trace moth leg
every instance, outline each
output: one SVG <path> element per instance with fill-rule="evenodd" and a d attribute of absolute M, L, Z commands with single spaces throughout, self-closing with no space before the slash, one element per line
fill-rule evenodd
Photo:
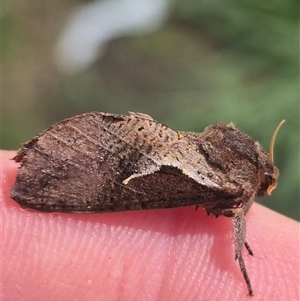
<path fill-rule="evenodd" d="M 251 284 L 242 255 L 242 251 L 244 244 L 251 255 L 252 251 L 247 242 L 245 242 L 246 228 L 246 224 L 244 216 L 245 215 L 244 210 L 243 208 L 237 208 L 234 210 L 233 225 L 235 241 L 235 259 L 238 260 L 240 268 L 241 271 L 245 280 L 248 290 L 250 296 L 253 296 L 253 292 Z"/>
<path fill-rule="evenodd" d="M 248 201 L 244 203 L 242 207 L 244 211 L 244 215 L 246 215 L 253 203 L 255 198 L 255 195 L 253 195 Z M 252 257 L 254 254 L 249 244 L 245 241 L 244 244 L 248 252 Z"/>
<path fill-rule="evenodd" d="M 249 244 L 245 241 L 244 244 L 249 254 L 252 256 L 254 255 L 254 253 L 251 248 Z"/>
<path fill-rule="evenodd" d="M 244 212 L 244 215 L 246 215 L 253 203 L 255 199 L 255 195 L 251 196 L 253 197 L 250 197 L 248 201 L 244 203 L 243 203 L 242 207 Z"/>

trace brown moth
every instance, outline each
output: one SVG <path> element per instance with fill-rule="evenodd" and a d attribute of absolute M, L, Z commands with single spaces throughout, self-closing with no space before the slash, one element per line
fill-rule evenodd
<path fill-rule="evenodd" d="M 170 208 L 195 205 L 204 208 L 209 214 L 233 217 L 233 225 L 235 241 L 235 257 L 238 261 L 250 295 L 254 295 L 242 255 L 243 245 L 252 256 L 254 254 L 245 239 L 246 229 L 245 217 L 256 196 L 268 195 L 275 188 L 280 173 L 273 163 L 273 146 L 276 134 L 283 121 L 279 124 L 272 137 L 269 156 L 263 149 L 260 144 L 231 124 L 218 123 L 208 127 L 201 133 L 175 131 L 157 122 L 147 115 L 139 113 L 132 113 L 128 116 L 96 112 L 91 112 L 64 120 L 52 126 L 25 144 L 13 159 L 22 163 L 10 196 L 23 207 L 46 212 L 94 213 L 154 209 Z"/>

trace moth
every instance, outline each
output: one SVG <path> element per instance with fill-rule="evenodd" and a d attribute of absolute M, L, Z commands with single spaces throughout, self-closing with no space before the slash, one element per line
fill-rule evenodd
<path fill-rule="evenodd" d="M 254 295 L 242 255 L 243 245 L 253 255 L 251 248 L 245 240 L 246 230 L 245 216 L 250 208 L 256 196 L 269 195 L 276 186 L 279 173 L 273 162 L 273 148 L 275 137 L 283 121 L 277 127 L 271 140 L 269 155 L 264 151 L 261 145 L 232 124 L 217 123 L 208 127 L 201 133 L 175 131 L 156 121 L 146 114 L 131 112 L 128 116 L 97 112 L 92 112 L 66 119 L 52 126 L 22 146 L 14 158 L 15 162 L 21 162 L 14 186 L 11 191 L 11 197 L 23 207 L 46 212 L 92 213 L 170 208 L 194 205 L 205 209 L 207 213 L 217 216 L 222 215 L 233 218 L 233 226 L 235 241 L 235 255 L 248 288 L 249 295 Z"/>

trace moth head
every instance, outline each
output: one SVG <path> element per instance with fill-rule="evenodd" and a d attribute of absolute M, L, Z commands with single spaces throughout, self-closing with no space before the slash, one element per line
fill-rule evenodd
<path fill-rule="evenodd" d="M 275 139 L 280 128 L 286 120 L 282 120 L 278 125 L 275 130 L 272 136 L 269 149 L 269 157 L 267 161 L 265 162 L 263 178 L 261 180 L 260 189 L 259 187 L 258 195 L 264 195 L 266 191 L 268 195 L 271 195 L 271 193 L 277 186 L 277 181 L 279 176 L 279 172 L 277 168 L 274 165 L 274 145 Z"/>

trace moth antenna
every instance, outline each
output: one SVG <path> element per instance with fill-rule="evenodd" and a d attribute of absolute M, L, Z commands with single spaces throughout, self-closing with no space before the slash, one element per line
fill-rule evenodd
<path fill-rule="evenodd" d="M 269 156 L 272 162 L 274 163 L 274 145 L 275 139 L 280 128 L 283 124 L 285 121 L 286 120 L 282 120 L 278 125 L 275 130 L 273 134 L 270 142 L 269 151 Z"/>

